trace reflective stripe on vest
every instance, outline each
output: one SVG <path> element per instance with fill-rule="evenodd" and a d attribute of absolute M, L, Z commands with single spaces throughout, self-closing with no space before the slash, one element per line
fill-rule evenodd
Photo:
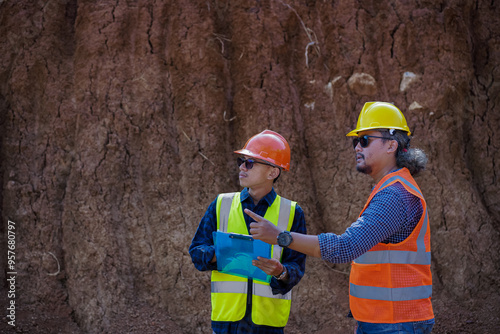
<path fill-rule="evenodd" d="M 388 288 L 365 286 L 357 285 L 350 283 L 350 295 L 359 298 L 371 299 L 375 300 L 394 301 L 403 301 L 430 298 L 432 294 L 432 285 L 421 286 L 400 288 Z"/>
<path fill-rule="evenodd" d="M 219 231 L 226 232 L 227 232 L 228 222 L 230 210 L 235 193 L 227 193 L 219 195 L 221 196 L 221 200 L 220 217 L 219 216 L 220 224 Z"/>
<path fill-rule="evenodd" d="M 228 274 L 221 273 L 215 270 L 212 274 L 211 290 L 212 294 L 212 321 L 238 321 L 243 317 L 246 304 L 246 297 L 248 290 L 248 279 Z M 252 320 L 257 324 L 278 327 L 284 327 L 287 322 L 291 306 L 291 291 L 285 294 L 273 294 L 269 283 L 252 280 Z M 240 193 L 219 194 L 217 214 L 217 229 L 222 232 L 248 233 L 241 208 Z M 296 203 L 278 196 L 266 212 L 264 216 L 275 224 L 282 230 L 290 230 L 293 221 Z M 280 262 L 282 252 L 282 248 L 276 245 L 272 245 L 272 257 Z"/>
<path fill-rule="evenodd" d="M 211 283 L 211 289 L 212 293 L 246 293 L 248 281 L 237 282 L 231 281 L 216 281 Z M 284 295 L 281 294 L 273 295 L 271 290 L 266 285 L 258 284 L 257 285 L 254 281 L 253 286 L 253 294 L 262 297 L 281 299 L 291 300 L 291 291 Z"/>
<path fill-rule="evenodd" d="M 288 227 L 291 209 L 291 205 L 292 205 L 291 201 L 285 198 L 281 197 L 280 205 L 280 209 L 278 221 L 277 226 L 280 230 L 289 230 L 289 227 Z M 281 247 L 277 245 L 273 245 L 273 253 L 272 257 L 277 260 L 280 261 L 281 256 L 282 252 L 282 247 Z"/>
<path fill-rule="evenodd" d="M 291 300 L 291 291 L 290 291 L 284 295 L 280 294 L 274 294 L 273 295 L 272 290 L 269 286 L 261 284 L 254 282 L 253 289 L 253 294 L 257 296 L 270 298 L 287 300 Z"/>
<path fill-rule="evenodd" d="M 248 281 L 246 280 L 244 281 L 237 282 L 231 281 L 212 281 L 211 284 L 211 289 L 212 293 L 246 293 L 247 291 L 247 287 Z"/>

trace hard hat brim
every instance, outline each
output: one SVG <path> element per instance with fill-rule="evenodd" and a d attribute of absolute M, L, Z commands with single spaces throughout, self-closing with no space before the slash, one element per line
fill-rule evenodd
<path fill-rule="evenodd" d="M 267 162 L 275 167 L 282 169 L 286 171 L 289 171 L 289 166 L 285 167 L 278 164 L 274 159 L 268 158 L 264 158 L 260 156 L 257 154 L 255 154 L 250 151 L 246 149 L 242 149 L 240 150 L 234 151 L 235 154 L 243 155 L 247 156 Z"/>
<path fill-rule="evenodd" d="M 392 130 L 390 129 L 400 130 L 406 132 L 409 137 L 411 134 L 411 133 L 408 129 L 397 127 L 390 128 L 372 127 L 364 127 L 366 128 L 355 129 L 346 134 L 346 136 L 358 136 L 359 133 L 364 131 L 377 130 Z"/>

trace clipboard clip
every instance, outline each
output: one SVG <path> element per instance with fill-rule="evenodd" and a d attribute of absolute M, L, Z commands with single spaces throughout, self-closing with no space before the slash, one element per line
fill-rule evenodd
<path fill-rule="evenodd" d="M 229 235 L 229 238 L 238 239 L 240 239 L 252 241 L 254 240 L 253 237 L 245 235 L 236 234 L 233 234 Z"/>

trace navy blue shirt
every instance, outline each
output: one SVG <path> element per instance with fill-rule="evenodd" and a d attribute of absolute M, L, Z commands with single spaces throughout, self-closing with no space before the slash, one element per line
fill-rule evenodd
<path fill-rule="evenodd" d="M 209 263 L 215 253 L 212 232 L 217 231 L 216 201 L 217 203 L 217 197 L 209 206 L 199 225 L 191 244 L 189 250 L 193 263 L 198 270 L 202 271 L 218 269 L 216 263 Z M 280 281 L 272 277 L 270 284 L 273 294 L 285 294 L 293 288 L 300 281 L 304 274 L 306 255 L 284 247 L 282 257 L 282 264 L 286 267 L 289 277 L 287 282 Z M 283 328 L 256 325 L 251 322 L 251 317 L 248 304 L 245 318 L 239 322 L 218 322 L 212 321 L 212 329 L 217 333 L 283 333 Z M 240 198 L 242 206 L 242 210 L 248 209 L 263 217 L 268 208 L 274 201 L 277 195 L 273 188 L 256 206 L 250 196 L 247 187 L 241 191 Z M 307 234 L 303 210 L 296 204 L 295 213 L 291 231 L 304 234 Z M 250 223 L 254 221 L 251 217 L 243 213 L 248 230 Z"/>

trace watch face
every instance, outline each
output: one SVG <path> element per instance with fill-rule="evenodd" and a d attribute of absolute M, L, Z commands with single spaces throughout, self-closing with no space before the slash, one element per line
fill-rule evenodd
<path fill-rule="evenodd" d="M 291 232 L 285 231 L 283 232 L 281 232 L 278 236 L 278 245 L 282 247 L 288 247 L 292 241 L 292 237 L 290 233 Z"/>

